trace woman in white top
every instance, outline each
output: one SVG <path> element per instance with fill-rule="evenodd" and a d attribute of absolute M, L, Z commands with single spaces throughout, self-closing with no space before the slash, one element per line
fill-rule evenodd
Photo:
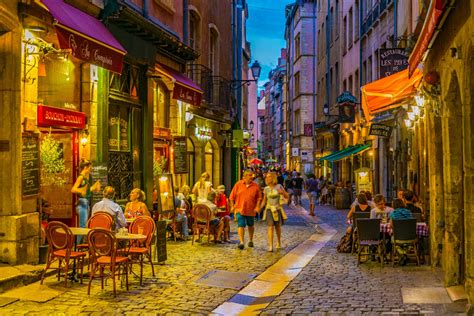
<path fill-rule="evenodd" d="M 207 172 L 203 172 L 199 180 L 194 186 L 192 190 L 192 192 L 196 198 L 196 203 L 200 204 L 204 204 L 210 207 L 212 211 L 217 210 L 217 209 L 216 205 L 210 201 L 208 199 L 209 193 L 214 190 L 212 188 L 212 184 L 209 180 L 210 176 Z"/>
<path fill-rule="evenodd" d="M 282 185 L 278 184 L 276 172 L 271 172 L 266 175 L 265 181 L 267 185 L 264 190 L 264 196 L 260 208 L 265 207 L 263 218 L 262 220 L 267 221 L 268 229 L 268 251 L 273 251 L 273 228 L 275 228 L 277 239 L 276 249 L 281 249 L 281 226 L 287 218 L 287 217 L 280 203 L 281 196 L 288 200 L 289 194 L 285 190 Z"/>

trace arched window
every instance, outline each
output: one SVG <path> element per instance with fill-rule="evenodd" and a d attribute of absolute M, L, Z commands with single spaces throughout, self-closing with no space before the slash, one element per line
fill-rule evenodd
<path fill-rule="evenodd" d="M 205 148 L 205 171 L 207 171 L 209 173 L 211 181 L 212 180 L 214 180 L 213 173 L 213 168 L 214 152 L 212 144 L 209 142 L 207 142 Z"/>

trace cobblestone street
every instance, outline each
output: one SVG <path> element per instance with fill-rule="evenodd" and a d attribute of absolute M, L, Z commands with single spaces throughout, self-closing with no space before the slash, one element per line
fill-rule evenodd
<path fill-rule="evenodd" d="M 136 278 L 131 278 L 129 291 L 118 288 L 117 298 L 113 298 L 111 281 L 101 290 L 99 280 L 93 282 L 91 296 L 87 295 L 87 278 L 84 285 L 75 284 L 56 297 L 44 303 L 21 300 L 0 308 L 0 315 L 39 315 L 50 314 L 83 315 L 194 314 L 209 314 L 217 307 L 235 296 L 240 291 L 233 289 L 206 286 L 194 282 L 212 270 L 224 270 L 259 275 L 291 250 L 315 233 L 315 224 L 325 224 L 336 228 L 337 232 L 283 292 L 261 312 L 265 315 L 282 314 L 373 314 L 402 315 L 411 314 L 454 314 L 463 310 L 462 306 L 454 304 L 402 304 L 401 287 L 441 287 L 442 283 L 436 274 L 427 266 L 416 267 L 410 266 L 393 268 L 387 264 L 383 269 L 377 264 L 369 262 L 357 266 L 356 257 L 349 254 L 337 254 L 335 247 L 345 229 L 345 212 L 331 207 L 317 207 L 315 219 L 309 217 L 303 208 L 291 206 L 287 208 L 289 219 L 283 230 L 285 248 L 277 252 L 266 252 L 266 227 L 261 221 L 256 225 L 255 248 L 237 249 L 236 226 L 232 224 L 232 244 L 193 244 L 189 242 L 168 242 L 168 259 L 165 264 L 155 267 L 156 277 L 151 277 L 151 269 L 147 265 L 145 271 L 146 279 L 142 288 Z M 43 287 L 64 290 L 63 284 L 57 284 L 55 277 L 48 277 Z M 23 289 L 40 289 L 39 284 L 33 284 Z M 303 200 L 303 206 L 307 206 L 307 200 Z M 1 296 L 9 297 L 7 292 Z"/>

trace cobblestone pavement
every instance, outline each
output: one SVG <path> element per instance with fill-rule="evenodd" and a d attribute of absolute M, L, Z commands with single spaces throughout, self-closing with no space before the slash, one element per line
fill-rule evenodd
<path fill-rule="evenodd" d="M 137 279 L 131 278 L 129 291 L 118 288 L 117 298 L 113 298 L 111 281 L 106 285 L 104 290 L 100 290 L 100 281 L 94 279 L 90 296 L 87 295 L 87 280 L 84 285 L 75 284 L 67 288 L 66 292 L 45 303 L 39 303 L 26 300 L 19 301 L 0 308 L 0 315 L 42 315 L 47 314 L 64 315 L 113 315 L 122 314 L 126 315 L 153 314 L 208 314 L 215 308 L 236 294 L 237 290 L 205 286 L 194 282 L 211 270 L 224 270 L 260 274 L 282 257 L 290 250 L 311 236 L 315 232 L 313 219 L 306 215 L 306 211 L 298 207 L 288 207 L 287 212 L 289 219 L 283 230 L 283 244 L 285 248 L 277 252 L 270 253 L 266 251 L 266 226 L 263 222 L 256 223 L 255 248 L 246 248 L 242 251 L 237 249 L 237 238 L 235 223 L 232 223 L 231 244 L 208 245 L 204 243 L 191 245 L 191 242 L 168 242 L 168 259 L 165 265 L 155 266 L 156 277 L 151 277 L 151 268 L 146 265 L 144 273 L 146 277 L 142 288 Z M 44 280 L 48 286 L 63 289 L 63 284 L 57 284 L 55 277 Z M 7 291 L 4 295 L 9 296 Z"/>
<path fill-rule="evenodd" d="M 379 263 L 366 262 L 357 267 L 357 259 L 354 255 L 336 253 L 336 246 L 346 229 L 345 219 L 347 211 L 337 210 L 332 207 L 322 207 L 316 206 L 316 214 L 319 222 L 326 222 L 339 232 L 328 242 L 302 271 L 276 299 L 263 311 L 261 315 L 288 314 L 344 315 L 417 315 L 421 314 L 440 315 L 462 314 L 465 302 L 448 304 L 403 304 L 401 291 L 401 287 L 443 287 L 441 279 L 428 265 L 418 267 L 414 266 L 394 267 L 386 265 L 382 269 Z M 303 206 L 307 207 L 307 201 L 303 200 Z"/>

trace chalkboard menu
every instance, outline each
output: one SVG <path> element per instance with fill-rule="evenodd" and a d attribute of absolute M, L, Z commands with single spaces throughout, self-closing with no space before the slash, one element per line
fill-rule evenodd
<path fill-rule="evenodd" d="M 105 163 L 94 163 L 92 164 L 91 175 L 93 183 L 91 183 L 91 185 L 97 181 L 100 181 L 101 185 L 101 189 L 100 192 L 92 192 L 91 204 L 91 208 L 96 202 L 102 200 L 103 196 L 102 191 L 104 187 L 108 185 L 108 179 L 107 177 L 108 173 L 107 164 Z"/>
<path fill-rule="evenodd" d="M 186 137 L 182 136 L 184 137 L 174 137 L 173 139 L 174 167 L 174 173 L 177 174 L 184 174 L 188 173 L 187 148 L 187 141 Z"/>
<path fill-rule="evenodd" d="M 39 140 L 38 135 L 23 135 L 22 138 L 22 196 L 28 196 L 37 195 L 40 190 L 40 171 L 39 167 L 40 163 L 39 150 Z"/>
<path fill-rule="evenodd" d="M 163 221 L 156 221 L 156 251 L 155 260 L 160 263 L 166 261 L 167 259 L 166 235 L 166 229 L 167 225 L 166 221 L 162 220 Z"/>

